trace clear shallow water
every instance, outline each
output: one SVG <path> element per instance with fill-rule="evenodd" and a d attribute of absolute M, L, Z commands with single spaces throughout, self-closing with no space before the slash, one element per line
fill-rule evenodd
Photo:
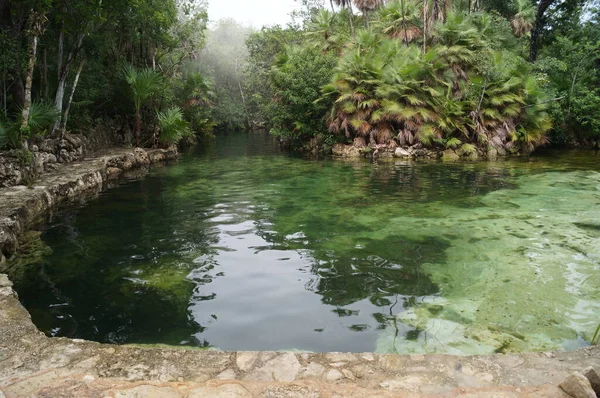
<path fill-rule="evenodd" d="M 600 318 L 600 156 L 590 152 L 551 153 L 526 159 L 484 163 L 436 163 L 313 161 L 279 154 L 275 141 L 263 134 L 231 134 L 206 143 L 195 152 L 184 156 L 177 166 L 154 169 L 147 178 L 112 189 L 85 206 L 63 212 L 29 246 L 29 253 L 11 266 L 10 273 L 20 297 L 40 329 L 51 335 L 75 337 L 105 342 L 210 346 L 228 350 L 279 350 L 474 353 L 575 348 L 586 345 Z"/>

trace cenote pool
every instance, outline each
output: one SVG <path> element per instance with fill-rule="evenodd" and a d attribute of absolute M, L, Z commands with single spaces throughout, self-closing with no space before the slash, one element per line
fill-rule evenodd
<path fill-rule="evenodd" d="M 573 349 L 587 345 L 600 319 L 600 156 L 591 152 L 548 152 L 537 156 L 494 162 L 413 164 L 397 161 L 308 160 L 279 153 L 275 141 L 263 133 L 224 135 L 183 156 L 176 166 L 153 169 L 144 180 L 127 182 L 79 208 L 68 209 L 55 217 L 38 238 L 29 241 L 26 253 L 11 265 L 10 274 L 20 297 L 38 327 L 49 335 L 75 337 L 103 342 L 200 346 L 231 350 L 285 350 L 468 354 L 532 350 Z"/>

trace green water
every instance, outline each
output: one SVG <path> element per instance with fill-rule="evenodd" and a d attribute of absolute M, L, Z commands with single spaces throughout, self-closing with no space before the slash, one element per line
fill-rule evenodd
<path fill-rule="evenodd" d="M 205 143 L 193 153 L 186 154 L 176 166 L 153 169 L 144 180 L 127 182 L 84 206 L 61 213 L 30 243 L 26 254 L 9 269 L 18 293 L 39 328 L 50 335 L 76 337 L 104 342 L 211 346 L 228 350 L 277 350 L 475 353 L 578 348 L 587 345 L 600 317 L 600 156 L 591 152 L 548 153 L 534 157 L 487 163 L 426 163 L 308 160 L 279 153 L 275 141 L 263 134 L 230 134 Z"/>

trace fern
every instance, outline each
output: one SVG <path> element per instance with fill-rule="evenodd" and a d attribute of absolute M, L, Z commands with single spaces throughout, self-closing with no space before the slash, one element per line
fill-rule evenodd
<path fill-rule="evenodd" d="M 467 156 L 472 154 L 476 152 L 476 148 L 474 145 L 470 144 L 463 144 L 459 149 L 459 153 L 463 156 Z"/>
<path fill-rule="evenodd" d="M 461 145 L 462 143 L 462 141 L 458 139 L 453 137 L 453 138 L 448 139 L 445 144 L 447 148 L 453 148 L 453 149 Z"/>

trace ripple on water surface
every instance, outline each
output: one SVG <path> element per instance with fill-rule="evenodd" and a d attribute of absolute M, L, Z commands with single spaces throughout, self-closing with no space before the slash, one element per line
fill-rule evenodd
<path fill-rule="evenodd" d="M 600 170 L 596 154 L 580 152 L 557 154 L 492 163 L 434 164 L 382 163 L 304 160 L 279 154 L 272 139 L 261 134 L 231 134 L 203 144 L 196 153 L 185 155 L 178 166 L 156 169 L 143 181 L 131 182 L 110 191 L 85 206 L 63 212 L 40 234 L 31 234 L 23 255 L 8 266 L 19 295 L 39 327 L 50 335 L 77 337 L 106 342 L 183 344 L 237 350 L 374 351 L 408 353 L 435 352 L 460 354 L 574 348 L 586 345 L 599 321 L 600 305 Z"/>

